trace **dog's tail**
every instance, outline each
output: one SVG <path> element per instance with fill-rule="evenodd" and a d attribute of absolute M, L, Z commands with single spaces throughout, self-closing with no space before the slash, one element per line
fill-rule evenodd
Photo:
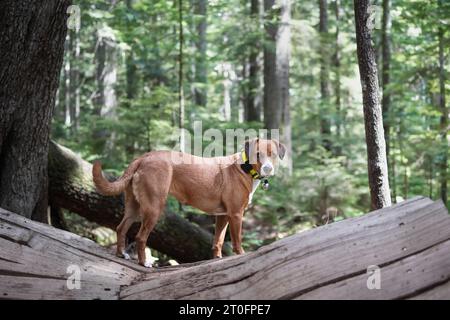
<path fill-rule="evenodd" d="M 138 158 L 131 163 L 120 178 L 113 182 L 108 181 L 102 174 L 102 167 L 100 161 L 95 161 L 93 165 L 93 171 L 92 169 L 94 183 L 98 192 L 104 195 L 110 196 L 119 194 L 124 191 L 127 185 L 130 181 L 132 179 L 133 175 L 139 166 L 141 162 L 142 158 Z"/>

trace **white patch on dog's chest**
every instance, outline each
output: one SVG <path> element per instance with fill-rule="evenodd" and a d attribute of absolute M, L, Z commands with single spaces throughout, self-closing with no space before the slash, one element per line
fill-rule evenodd
<path fill-rule="evenodd" d="M 250 194 L 249 195 L 248 205 L 247 206 L 251 204 L 253 195 L 259 185 L 261 181 L 258 179 L 256 180 L 254 180 L 253 183 L 252 190 Z"/>

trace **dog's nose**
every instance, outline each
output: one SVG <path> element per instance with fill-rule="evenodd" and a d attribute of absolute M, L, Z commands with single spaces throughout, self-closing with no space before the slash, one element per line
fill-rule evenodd
<path fill-rule="evenodd" d="M 271 172 L 273 168 L 271 165 L 267 164 L 263 166 L 262 169 L 265 174 L 267 174 L 271 173 Z"/>

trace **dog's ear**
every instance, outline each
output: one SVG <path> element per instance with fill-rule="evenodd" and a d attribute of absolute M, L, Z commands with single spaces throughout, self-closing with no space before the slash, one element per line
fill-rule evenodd
<path fill-rule="evenodd" d="M 285 157 L 286 151 L 286 146 L 282 143 L 275 139 L 273 139 L 273 140 L 277 147 L 278 153 L 278 155 L 281 160 Z"/>

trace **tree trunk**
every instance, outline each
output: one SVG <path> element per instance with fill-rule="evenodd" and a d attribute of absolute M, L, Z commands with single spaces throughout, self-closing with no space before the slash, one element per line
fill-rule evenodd
<path fill-rule="evenodd" d="M 180 131 L 180 150 L 184 153 L 185 145 L 184 127 L 185 107 L 184 91 L 183 74 L 183 46 L 184 42 L 183 19 L 183 4 L 182 0 L 178 0 L 179 26 L 179 46 L 178 63 L 179 67 L 178 72 L 178 85 L 179 119 L 178 117 L 179 122 L 178 124 Z"/>
<path fill-rule="evenodd" d="M 78 131 L 79 127 L 80 101 L 80 73 L 79 69 L 80 49 L 80 40 L 77 31 L 71 29 L 70 34 L 69 54 L 70 58 L 70 66 L 69 75 L 70 79 L 69 90 L 70 94 L 69 103 L 69 107 L 71 131 L 73 135 Z"/>
<path fill-rule="evenodd" d="M 331 150 L 331 143 L 330 139 L 331 135 L 330 110 L 329 106 L 330 104 L 330 94 L 329 71 L 330 60 L 328 54 L 328 23 L 327 0 L 319 0 L 320 19 L 319 22 L 320 46 L 320 83 L 321 101 L 322 107 L 320 113 L 321 122 L 320 124 L 322 140 L 322 144 L 325 149 L 329 151 Z"/>
<path fill-rule="evenodd" d="M 282 110 L 280 107 L 280 91 L 277 83 L 276 64 L 276 38 L 278 30 L 278 26 L 276 22 L 273 21 L 277 11 L 275 7 L 275 0 L 264 0 L 265 22 L 266 41 L 267 43 L 264 47 L 264 124 L 266 129 L 279 129 L 281 124 L 282 114 Z"/>
<path fill-rule="evenodd" d="M 253 42 L 250 49 L 249 62 L 249 83 L 246 102 L 245 103 L 245 121 L 260 121 L 260 107 L 258 101 L 258 95 L 260 87 L 260 83 L 259 76 L 260 68 L 258 58 L 260 51 L 261 45 L 257 39 L 254 44 Z M 250 14 L 254 25 L 258 26 L 259 31 L 259 0 L 251 0 Z"/>
<path fill-rule="evenodd" d="M 100 225 L 115 229 L 121 221 L 123 214 L 123 197 L 111 197 L 103 196 L 96 192 L 92 180 L 92 165 L 79 157 L 70 150 L 51 141 L 49 152 L 49 200 L 52 207 L 64 208 Z M 148 241 L 149 246 L 161 252 L 166 254 L 180 262 L 190 262 L 208 259 L 211 257 L 212 235 L 204 230 L 171 212 L 166 211 L 151 234 Z M 129 236 L 134 237 L 138 230 L 138 223 L 130 229 Z M 224 250 L 224 255 L 229 255 L 231 251 L 228 245 Z"/>
<path fill-rule="evenodd" d="M 196 28 L 198 37 L 196 37 L 195 45 L 196 49 L 195 68 L 195 81 L 196 85 L 194 89 L 194 101 L 196 105 L 201 106 L 206 106 L 207 102 L 206 86 L 207 82 L 207 54 L 206 56 L 207 46 L 206 34 L 207 28 L 207 7 L 208 5 L 207 0 L 194 0 L 194 11 L 196 22 Z"/>
<path fill-rule="evenodd" d="M 116 49 L 117 45 L 115 37 L 111 29 L 106 26 L 97 29 L 96 68 L 97 91 L 95 101 L 95 111 L 96 115 L 103 118 L 112 119 L 116 118 L 117 99 L 115 87 L 117 83 L 117 53 Z M 99 142 L 98 149 L 104 151 L 104 153 L 109 154 L 113 153 L 113 148 L 115 137 L 109 130 L 106 129 L 94 130 L 94 138 Z"/>
<path fill-rule="evenodd" d="M 136 97 L 137 87 L 137 76 L 136 72 L 137 70 L 136 63 L 134 60 L 133 46 L 127 54 L 126 59 L 126 95 L 128 100 L 128 104 L 130 104 L 130 101 Z M 127 11 L 133 11 L 133 6 L 134 0 L 126 0 Z M 130 32 L 132 27 L 127 19 L 127 31 Z"/>
<path fill-rule="evenodd" d="M 71 65 L 70 66 L 71 61 L 70 52 L 71 52 L 70 47 L 70 32 L 68 32 L 65 43 L 65 50 L 64 50 L 66 57 L 64 63 L 64 69 L 63 73 L 64 81 L 64 123 L 68 128 L 71 124 L 71 118 L 70 105 L 71 101 L 70 90 L 70 83 L 71 79 L 70 75 Z"/>
<path fill-rule="evenodd" d="M 397 166 L 396 159 L 396 155 L 394 154 L 391 159 L 392 159 L 392 173 L 391 171 L 392 177 L 391 175 L 392 183 L 392 201 L 393 203 L 397 203 L 397 181 L 396 174 Z M 397 136 L 392 139 L 392 148 L 394 151 L 396 147 L 395 143 L 396 139 L 397 141 L 398 133 Z M 395 131 L 392 132 L 395 133 Z"/>
<path fill-rule="evenodd" d="M 445 88 L 445 68 L 444 45 L 444 29 L 441 23 L 438 30 L 439 52 L 439 80 L 440 90 L 439 105 L 441 112 L 440 124 L 441 136 L 441 141 L 442 155 L 440 161 L 440 178 L 441 194 L 441 198 L 445 205 L 447 205 L 447 173 L 448 151 L 448 142 L 447 138 L 448 124 L 448 118 L 449 114 L 445 98 L 446 93 Z M 443 6 L 441 0 L 439 2 L 439 7 Z"/>
<path fill-rule="evenodd" d="M 279 87 L 280 97 L 280 101 L 282 112 L 282 131 L 283 143 L 286 145 L 287 153 L 286 161 L 289 175 L 292 175 L 293 167 L 292 159 L 291 122 L 290 107 L 289 92 L 290 84 L 289 80 L 290 72 L 290 63 L 291 47 L 290 49 L 291 37 L 290 25 L 291 21 L 291 0 L 281 0 L 280 25 L 279 23 L 276 46 L 276 58 L 277 62 L 276 66 L 277 80 Z"/>
<path fill-rule="evenodd" d="M 382 31 L 382 101 L 383 123 L 385 137 L 386 143 L 386 155 L 388 167 L 389 169 L 390 165 L 390 104 L 391 98 L 388 87 L 390 82 L 390 71 L 391 49 L 391 42 L 390 38 L 391 22 L 390 10 L 391 0 L 383 0 L 383 8 Z"/>
<path fill-rule="evenodd" d="M 335 45 L 334 63 L 335 73 L 335 93 L 336 115 L 336 139 L 339 144 L 335 147 L 335 151 L 336 155 L 342 155 L 341 136 L 342 117 L 341 110 L 341 64 L 340 41 L 340 25 L 341 21 L 340 12 L 340 0 L 335 0 L 335 16 L 336 22 Z"/>
<path fill-rule="evenodd" d="M 433 197 L 433 158 L 432 156 L 428 154 L 426 158 L 427 159 L 428 169 L 428 180 L 429 198 L 432 199 Z"/>
<path fill-rule="evenodd" d="M 67 28 L 66 24 L 67 16 L 66 11 L 70 1 L 58 1 L 54 0 L 42 1 L 22 1 L 6 0 L 0 2 L 0 42 L 2 46 L 2 58 L 0 62 L 0 104 L 2 109 L 0 116 L 0 207 L 17 212 L 24 216 L 39 220 L 45 220 L 47 213 L 47 160 L 50 126 L 63 58 L 64 44 Z"/>
<path fill-rule="evenodd" d="M 379 89 L 377 71 L 374 50 L 371 43 L 372 39 L 371 35 L 372 27 L 370 20 L 371 10 L 369 0 L 354 0 L 356 32 L 357 46 L 357 52 L 363 99 L 366 139 L 368 162 L 368 174 L 371 199 L 371 208 L 376 209 L 391 205 L 391 200 L 389 186 L 383 125 L 381 107 L 379 103 Z"/>

